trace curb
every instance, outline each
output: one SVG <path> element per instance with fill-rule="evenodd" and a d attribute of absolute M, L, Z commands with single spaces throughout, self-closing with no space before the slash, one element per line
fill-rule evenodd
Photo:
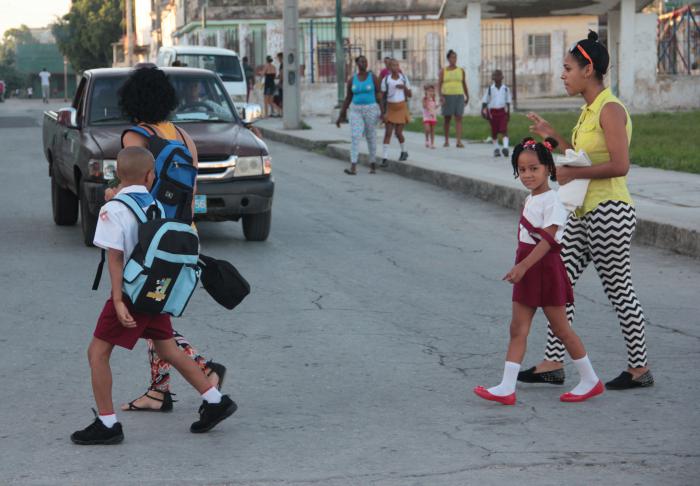
<path fill-rule="evenodd" d="M 420 167 L 389 159 L 388 167 L 381 169 L 410 179 L 431 184 L 452 191 L 471 196 L 508 208 L 517 210 L 522 207 L 528 191 L 510 187 L 495 183 Z M 700 259 L 700 232 L 646 219 L 638 218 L 634 238 L 636 243 L 671 251 L 679 254 Z M 312 141 L 299 136 L 286 133 L 273 129 L 258 127 L 267 139 L 314 151 L 320 151 L 328 156 L 348 162 L 350 158 L 350 148 L 340 147 L 337 144 L 348 144 L 346 140 L 330 141 Z M 368 154 L 360 153 L 359 164 L 369 166 Z"/>

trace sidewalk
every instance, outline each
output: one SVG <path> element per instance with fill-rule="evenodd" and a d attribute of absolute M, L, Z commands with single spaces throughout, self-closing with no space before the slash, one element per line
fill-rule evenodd
<path fill-rule="evenodd" d="M 513 209 L 518 209 L 527 193 L 520 183 L 513 178 L 509 159 L 493 157 L 492 145 L 477 142 L 467 143 L 462 150 L 455 147 L 443 148 L 441 136 L 436 139 L 436 149 L 425 148 L 423 133 L 406 132 L 406 146 L 410 156 L 407 162 L 398 162 L 399 145 L 393 138 L 387 171 L 480 198 Z M 700 175 L 633 166 L 628 176 L 628 185 L 636 206 L 638 222 L 635 237 L 637 242 L 700 258 Z M 350 142 L 349 126 L 343 125 L 340 129 L 330 123 L 328 117 L 305 119 L 311 129 L 284 131 L 281 119 L 265 119 L 256 123 L 266 138 L 310 150 L 324 150 L 327 155 L 349 162 Z M 360 163 L 367 164 L 367 149 L 364 141 L 361 145 Z M 378 141 L 378 163 L 381 155 L 381 141 Z M 366 172 L 360 170 L 359 177 L 367 176 Z M 383 129 L 379 129 L 378 136 L 383 136 Z M 339 178 L 343 175 L 339 168 Z"/>

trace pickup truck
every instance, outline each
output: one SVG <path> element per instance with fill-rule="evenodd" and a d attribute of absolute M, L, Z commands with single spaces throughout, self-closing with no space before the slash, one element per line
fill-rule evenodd
<path fill-rule="evenodd" d="M 274 181 L 271 174 L 271 158 L 266 144 L 243 124 L 219 76 L 209 70 L 175 67 L 163 68 L 176 90 L 181 101 L 171 117 L 171 121 L 188 132 L 194 141 L 198 152 L 197 198 L 195 206 L 195 220 L 232 221 L 242 220 L 243 233 L 248 241 L 266 241 L 270 231 Z M 118 104 L 118 89 L 132 72 L 132 68 L 104 68 L 85 71 L 80 81 L 71 107 L 43 113 L 43 146 L 51 182 L 51 195 L 53 219 L 56 225 L 75 225 L 79 215 L 85 245 L 91 246 L 99 211 L 104 202 L 105 190 L 116 174 L 116 156 L 121 148 L 121 134 L 130 124 L 124 117 Z"/>

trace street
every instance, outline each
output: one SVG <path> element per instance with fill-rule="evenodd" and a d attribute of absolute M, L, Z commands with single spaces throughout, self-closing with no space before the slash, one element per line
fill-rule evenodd
<path fill-rule="evenodd" d="M 109 288 L 105 277 L 98 293 L 90 290 L 100 252 L 83 246 L 79 227 L 58 227 L 52 222 L 47 164 L 42 152 L 40 100 L 0 105 L 1 242 L 0 287 L 1 331 L 0 484 L 71 484 L 398 485 L 532 484 L 691 485 L 700 473 L 700 381 L 699 261 L 637 244 L 633 249 L 633 278 L 646 315 L 650 365 L 657 383 L 653 388 L 605 394 L 584 404 L 561 404 L 557 398 L 579 380 L 567 357 L 567 385 L 519 385 L 517 406 L 505 407 L 479 400 L 471 391 L 475 385 L 497 385 L 503 370 L 511 308 L 511 286 L 501 280 L 514 260 L 516 212 L 391 174 L 344 176 L 341 161 L 270 141 L 276 187 L 271 235 L 266 243 L 245 242 L 239 223 L 199 223 L 203 252 L 232 262 L 251 283 L 253 293 L 233 312 L 220 307 L 200 288 L 182 317 L 172 324 L 206 355 L 228 366 L 224 389 L 239 405 L 238 412 L 207 435 L 189 433 L 201 399 L 178 375 L 174 377 L 175 404 L 173 414 L 117 412 L 126 436 L 123 444 L 110 447 L 81 447 L 70 443 L 69 434 L 93 421 L 87 345 Z M 615 315 L 591 266 L 576 286 L 577 314 L 575 325 L 603 382 L 615 377 L 627 366 L 625 348 Z M 146 391 L 149 369 L 143 341 L 131 352 L 118 348 L 112 356 L 115 406 L 130 400 Z M 534 321 L 524 368 L 541 360 L 546 330 L 541 312 Z"/>

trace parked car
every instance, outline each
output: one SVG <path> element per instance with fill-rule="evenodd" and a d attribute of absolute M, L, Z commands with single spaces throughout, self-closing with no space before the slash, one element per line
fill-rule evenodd
<path fill-rule="evenodd" d="M 173 114 L 172 121 L 186 130 L 195 142 L 199 158 L 197 194 L 205 196 L 197 206 L 196 220 L 242 221 L 244 235 L 248 240 L 259 241 L 267 239 L 270 231 L 274 183 L 271 173 L 271 158 L 266 144 L 245 127 L 219 77 L 207 69 L 163 68 L 182 100 Z M 85 71 L 71 106 L 56 111 L 45 111 L 43 123 L 43 143 L 51 184 L 53 218 L 56 225 L 74 225 L 80 217 L 84 243 L 91 246 L 100 207 L 104 204 L 104 194 L 108 183 L 115 178 L 117 152 L 121 149 L 121 134 L 130 124 L 123 116 L 118 105 L 118 89 L 132 72 L 131 68 L 104 68 Z"/>
<path fill-rule="evenodd" d="M 246 122 L 251 122 L 261 117 L 262 109 L 260 105 L 247 102 L 247 85 L 241 60 L 235 51 L 221 48 L 205 46 L 175 46 L 171 47 L 160 47 L 156 62 L 159 67 L 170 67 L 175 63 L 181 66 L 207 69 L 219 75 L 241 116 Z"/>

